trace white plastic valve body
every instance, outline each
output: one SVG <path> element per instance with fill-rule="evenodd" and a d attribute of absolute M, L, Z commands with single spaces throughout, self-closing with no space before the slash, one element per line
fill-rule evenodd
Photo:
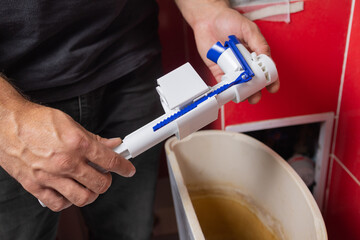
<path fill-rule="evenodd" d="M 230 101 L 238 103 L 242 101 L 278 79 L 276 67 L 271 58 L 263 54 L 258 56 L 254 53 L 250 54 L 244 46 L 239 43 L 236 46 L 255 75 L 249 81 L 233 85 L 225 90 L 214 95 L 209 94 L 212 92 L 235 81 L 245 71 L 238 59 L 230 48 L 226 49 L 218 58 L 217 63 L 224 72 L 221 82 L 212 87 L 206 85 L 189 63 L 187 63 L 164 76 L 158 79 L 158 85 L 157 90 L 160 96 L 161 102 L 166 113 L 160 117 L 125 137 L 122 144 L 113 150 L 128 159 L 133 158 L 162 141 L 175 134 L 180 139 L 181 139 L 211 123 L 217 119 L 220 107 Z M 203 101 L 199 101 L 199 99 L 207 99 Z"/>

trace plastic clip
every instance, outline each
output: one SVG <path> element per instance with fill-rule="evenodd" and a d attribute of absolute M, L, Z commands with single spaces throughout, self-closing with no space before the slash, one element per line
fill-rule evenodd
<path fill-rule="evenodd" d="M 242 67 L 244 71 L 244 72 L 240 74 L 240 76 L 236 79 L 237 83 L 234 84 L 237 84 L 242 83 L 251 80 L 254 75 L 253 71 L 252 70 L 247 62 L 237 47 L 236 44 L 241 44 L 239 40 L 234 35 L 230 35 L 232 36 L 229 36 L 229 41 L 226 41 L 224 45 L 226 48 L 230 48 L 233 53 Z"/>

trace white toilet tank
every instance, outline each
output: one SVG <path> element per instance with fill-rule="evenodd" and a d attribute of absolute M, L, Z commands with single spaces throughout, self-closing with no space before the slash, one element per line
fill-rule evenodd
<path fill-rule="evenodd" d="M 181 240 L 190 239 L 203 240 L 205 237 L 190 197 L 192 191 L 204 189 L 231 191 L 240 198 L 261 221 L 278 239 L 301 240 L 326 240 L 327 236 L 325 225 L 320 211 L 311 193 L 302 180 L 286 161 L 264 144 L 253 138 L 243 134 L 213 130 L 208 131 L 199 131 L 180 141 L 174 137 L 166 141 L 165 147 L 168 163 L 172 191 L 179 233 Z"/>

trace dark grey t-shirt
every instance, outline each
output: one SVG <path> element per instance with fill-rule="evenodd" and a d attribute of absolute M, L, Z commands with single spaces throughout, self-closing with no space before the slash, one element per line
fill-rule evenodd
<path fill-rule="evenodd" d="M 157 5 L 155 0 L 67 0 L 63 1 L 49 0 L 1 0 L 0 5 L 0 69 L 21 91 L 32 96 L 41 101 L 52 101 L 65 99 L 88 92 L 114 80 L 135 69 L 149 60 L 160 52 L 160 46 L 157 34 Z"/>

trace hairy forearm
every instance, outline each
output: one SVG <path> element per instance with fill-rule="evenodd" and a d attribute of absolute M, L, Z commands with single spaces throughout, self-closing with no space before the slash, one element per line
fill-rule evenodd
<path fill-rule="evenodd" d="M 190 26 L 194 28 L 197 24 L 202 22 L 207 19 L 207 18 L 213 14 L 217 14 L 218 10 L 222 8 L 226 8 L 230 7 L 230 5 L 229 0 L 175 0 L 175 1 L 181 12 L 186 21 L 188 22 Z"/>
<path fill-rule="evenodd" d="M 17 111 L 21 109 L 23 107 L 30 102 L 23 97 L 8 81 L 3 75 L 0 75 L 0 119 L 6 116 L 9 112 L 13 111 Z"/>

